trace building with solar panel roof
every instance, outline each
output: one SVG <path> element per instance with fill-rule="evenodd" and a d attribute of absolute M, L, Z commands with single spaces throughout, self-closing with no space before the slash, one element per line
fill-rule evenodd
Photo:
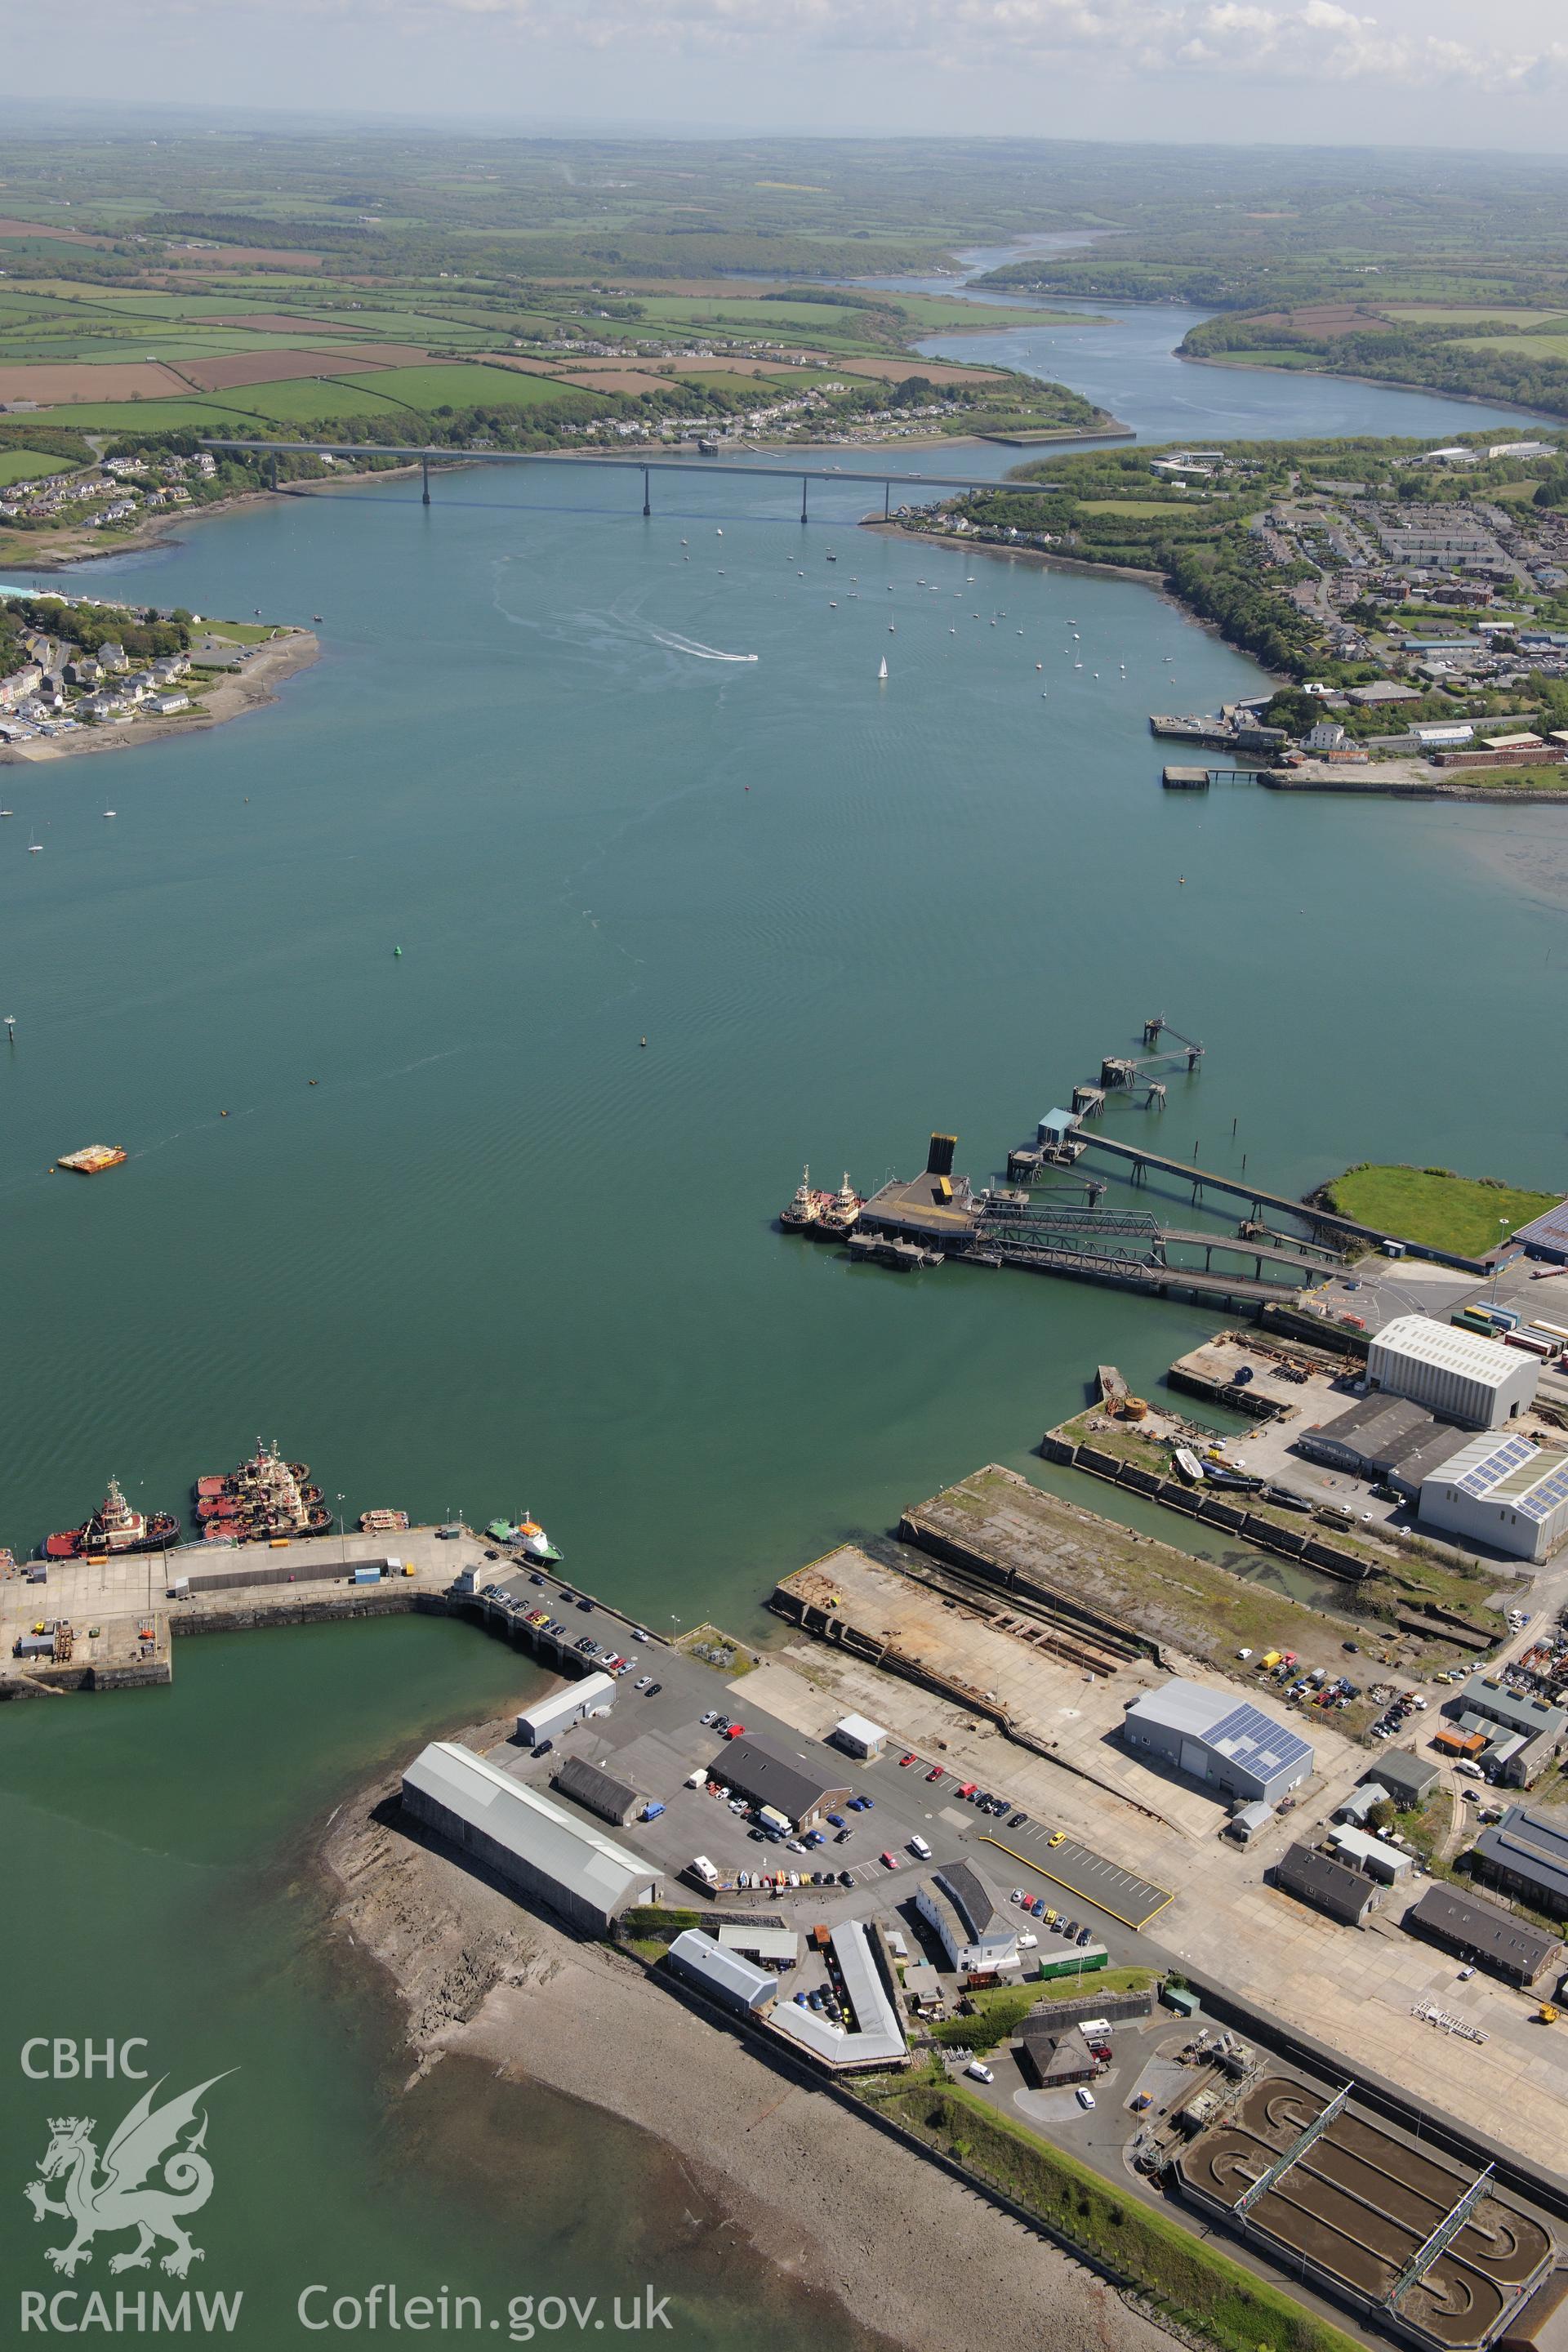
<path fill-rule="evenodd" d="M 1315 1767 L 1314 1750 L 1305 1738 L 1233 1694 L 1175 1677 L 1129 1703 L 1122 1728 L 1122 1739 L 1131 1749 L 1161 1761 L 1222 1795 L 1272 1804 L 1310 1778 Z"/>
<path fill-rule="evenodd" d="M 1471 1440 L 1423 1481 L 1418 1517 L 1428 1526 L 1537 1564 L 1548 1559 L 1568 1538 L 1568 1453 L 1547 1447 L 1521 1433 L 1505 1433 L 1499 1430 Z"/>

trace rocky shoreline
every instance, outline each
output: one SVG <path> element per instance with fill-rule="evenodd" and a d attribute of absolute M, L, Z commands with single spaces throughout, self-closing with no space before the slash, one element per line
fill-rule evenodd
<path fill-rule="evenodd" d="M 773 2067 L 739 2035 L 716 2031 L 652 1981 L 636 1958 L 574 1937 L 418 1837 L 399 1819 L 395 1776 L 362 1791 L 335 1815 L 320 1852 L 338 1927 L 388 1974 L 402 2003 L 415 2084 L 448 2054 L 476 2059 L 516 2089 L 521 2136 L 531 2083 L 605 2111 L 664 2141 L 752 2252 L 797 2286 L 833 2299 L 866 2331 L 919 2352 L 990 2352 L 995 2311 L 1022 2313 L 1043 2352 L 1169 2352 L 1170 2338 L 1130 2309 L 1110 2286 L 840 2105 Z M 493 1745 L 510 1727 L 497 1722 L 460 1735 L 477 1751 Z"/>

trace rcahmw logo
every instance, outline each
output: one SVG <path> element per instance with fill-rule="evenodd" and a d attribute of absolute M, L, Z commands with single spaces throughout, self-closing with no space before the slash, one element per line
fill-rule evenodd
<path fill-rule="evenodd" d="M 110 2255 L 110 2274 L 150 2269 L 156 2251 L 161 2271 L 180 2281 L 205 2252 L 189 2236 L 185 2221 L 206 2204 L 214 2186 L 214 2168 L 205 2149 L 207 2121 L 204 2100 L 224 2074 L 155 2105 L 166 2076 L 152 2084 L 120 2119 L 100 2155 L 95 2116 L 73 2115 L 51 2117 L 37 2175 L 24 2186 L 37 2224 L 68 2223 L 68 2236 L 42 2249 L 45 2261 L 68 2279 L 93 2259 L 94 2239 L 134 2234 L 134 2242 Z M 193 2295 L 117 2292 L 112 2298 L 70 2290 L 52 2294 L 23 2291 L 21 2328 L 77 2334 L 90 2329 L 183 2332 L 193 2326 Z M 22 2045 L 21 2070 L 33 2080 L 89 2079 L 99 2074 L 145 2081 L 147 2070 L 134 2062 L 147 2047 L 139 2038 L 116 2045 L 37 2038 Z M 195 2294 L 195 2324 L 205 2330 L 233 2330 L 244 2296 L 237 2294 Z"/>

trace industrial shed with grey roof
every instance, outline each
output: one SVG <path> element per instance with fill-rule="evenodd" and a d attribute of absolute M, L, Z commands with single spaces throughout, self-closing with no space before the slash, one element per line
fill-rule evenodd
<path fill-rule="evenodd" d="M 850 1790 L 803 1751 L 793 1751 L 761 1735 L 736 1738 L 724 1744 L 709 1768 L 710 1778 L 755 1804 L 772 1806 L 797 1827 L 815 1825 L 826 1811 L 847 1800 Z"/>
<path fill-rule="evenodd" d="M 402 1802 L 410 1814 L 526 1895 L 593 1936 L 602 1936 L 627 1906 L 658 1900 L 662 1875 L 650 1864 L 571 1815 L 548 1797 L 455 1743 L 435 1742 L 428 1745 L 402 1775 Z"/>
<path fill-rule="evenodd" d="M 1529 1987 L 1562 1956 L 1562 1941 L 1489 1902 L 1480 1901 L 1446 1885 L 1429 1885 L 1418 1901 L 1405 1911 L 1400 1924 L 1408 1931 L 1437 1944 L 1465 1960 L 1484 1967 L 1519 1987 Z"/>
<path fill-rule="evenodd" d="M 1471 1865 L 1478 1878 L 1532 1908 L 1560 1919 L 1568 1919 L 1568 1814 L 1518 1805 L 1509 1807 L 1500 1822 L 1483 1829 L 1472 1853 Z"/>
<path fill-rule="evenodd" d="M 1384 1890 L 1376 1881 L 1301 1843 L 1291 1846 L 1273 1869 L 1273 1882 L 1279 1889 L 1343 1924 L 1361 1926 L 1369 1911 L 1381 1906 Z"/>
<path fill-rule="evenodd" d="M 564 1760 L 552 1775 L 552 1785 L 563 1796 L 615 1825 L 622 1826 L 631 1820 L 641 1801 L 634 1787 L 582 1758 L 574 1756 Z"/>

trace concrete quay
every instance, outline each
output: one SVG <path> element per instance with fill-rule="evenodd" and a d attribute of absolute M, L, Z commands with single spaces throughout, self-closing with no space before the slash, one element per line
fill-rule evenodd
<path fill-rule="evenodd" d="M 461 1568 L 482 1560 L 488 1546 L 467 1530 L 448 1539 L 428 1527 L 378 1538 L 353 1534 L 235 1545 L 195 1544 L 153 1552 L 48 1562 L 47 1582 L 29 1583 L 21 1565 L 0 1579 L 0 1697 L 139 1687 L 172 1680 L 174 1636 L 297 1622 L 390 1614 L 445 1605 L 440 1597 Z M 71 1655 L 67 1663 L 20 1657 L 16 1644 L 37 1626 L 69 1625 Z M 414 1568 L 411 1578 L 397 1572 L 374 1587 L 352 1583 L 354 1567 L 391 1557 Z M 190 1597 L 172 1597 L 176 1579 L 191 1579 Z M 144 1626 L 153 1627 L 152 1650 L 139 1636 Z M 245 1579 L 229 1585 L 202 1583 L 219 1577 Z"/>

